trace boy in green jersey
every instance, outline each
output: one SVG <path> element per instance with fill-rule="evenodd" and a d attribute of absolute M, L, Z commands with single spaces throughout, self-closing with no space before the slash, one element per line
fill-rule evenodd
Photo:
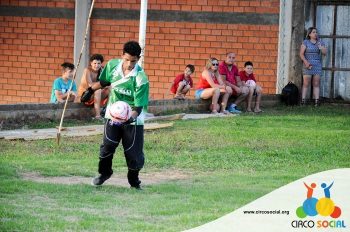
<path fill-rule="evenodd" d="M 81 98 L 81 102 L 85 102 L 89 100 L 95 91 L 106 86 L 111 86 L 111 90 L 109 95 L 105 117 L 107 120 L 105 126 L 103 142 L 100 148 L 100 152 L 98 169 L 99 175 L 92 180 L 92 185 L 99 186 L 103 184 L 106 180 L 110 178 L 113 172 L 112 167 L 112 162 L 113 156 L 117 147 L 121 140 L 124 149 L 124 153 L 128 168 L 128 182 L 132 188 L 140 189 L 139 171 L 143 168 L 144 162 L 143 144 L 144 142 L 144 115 L 148 105 L 149 87 L 149 82 L 147 76 L 142 68 L 137 63 L 140 57 L 141 52 L 141 48 L 138 42 L 134 41 L 130 41 L 124 44 L 123 50 L 122 59 L 112 59 L 107 63 L 100 76 L 100 81 L 93 85 L 84 92 Z M 109 107 L 117 101 L 123 101 L 129 104 L 133 110 L 130 118 L 124 123 L 119 123 L 113 122 L 109 112 Z"/>

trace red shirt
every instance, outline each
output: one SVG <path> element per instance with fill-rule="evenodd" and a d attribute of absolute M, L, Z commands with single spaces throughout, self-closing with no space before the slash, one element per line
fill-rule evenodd
<path fill-rule="evenodd" d="M 232 67 L 230 71 L 228 67 L 228 66 L 223 60 L 219 65 L 219 73 L 226 76 L 226 81 L 230 82 L 231 84 L 236 85 L 236 76 L 239 76 L 238 69 L 236 65 L 232 65 Z"/>
<path fill-rule="evenodd" d="M 178 88 L 179 84 L 181 81 L 185 81 L 187 82 L 186 84 L 191 86 L 192 89 L 193 85 L 193 81 L 190 75 L 188 78 L 188 80 L 185 79 L 185 75 L 183 72 L 182 74 L 178 74 L 174 80 L 173 84 L 171 88 L 171 92 L 175 94 Z"/>
<path fill-rule="evenodd" d="M 247 73 L 243 70 L 244 71 L 240 71 L 239 74 L 241 80 L 245 82 L 249 80 L 253 80 L 255 83 L 256 81 L 255 77 L 253 73 L 249 75 L 247 75 Z"/>
<path fill-rule="evenodd" d="M 212 87 L 208 82 L 204 76 L 203 78 L 202 74 L 199 80 L 199 82 L 197 86 L 197 89 L 201 89 L 212 88 Z M 211 77 L 213 80 L 215 84 L 219 84 L 219 83 L 215 75 L 213 74 L 212 73 Z"/>

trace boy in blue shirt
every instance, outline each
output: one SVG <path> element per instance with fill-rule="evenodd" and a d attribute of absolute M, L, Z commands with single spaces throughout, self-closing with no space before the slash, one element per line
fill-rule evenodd
<path fill-rule="evenodd" d="M 68 101 L 73 102 L 75 101 L 77 94 L 77 88 L 75 83 L 72 79 L 73 78 L 74 70 L 75 69 L 74 64 L 66 62 L 61 65 L 62 69 L 62 76 L 54 80 L 51 94 L 50 103 L 64 103 L 68 97 L 69 89 L 73 81 L 73 83 Z"/>

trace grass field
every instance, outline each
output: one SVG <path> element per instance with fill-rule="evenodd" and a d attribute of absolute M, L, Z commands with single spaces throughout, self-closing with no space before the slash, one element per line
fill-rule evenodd
<path fill-rule="evenodd" d="M 62 139 L 61 146 L 57 147 L 55 140 L 45 140 L 28 142 L 0 140 L 0 231 L 180 231 L 200 225 L 222 216 L 275 189 L 301 177 L 317 172 L 337 168 L 350 167 L 350 108 L 338 106 L 323 106 L 318 108 L 308 107 L 298 107 L 292 108 L 280 107 L 258 115 L 244 114 L 240 116 L 227 118 L 214 118 L 203 120 L 176 121 L 172 128 L 145 133 L 145 145 L 146 163 L 141 175 L 161 172 L 165 175 L 170 172 L 185 173 L 187 177 L 180 180 L 167 181 L 145 186 L 143 191 L 137 191 L 122 186 L 106 185 L 96 189 L 88 184 L 65 184 L 43 183 L 22 179 L 21 174 L 33 171 L 45 177 L 62 176 L 71 176 L 92 177 L 96 174 L 99 146 L 102 136 Z M 126 166 L 120 147 L 113 161 L 115 174 L 126 174 Z"/>

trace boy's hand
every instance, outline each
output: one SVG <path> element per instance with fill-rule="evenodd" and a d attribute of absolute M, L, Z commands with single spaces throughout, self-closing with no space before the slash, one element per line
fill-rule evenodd
<path fill-rule="evenodd" d="M 320 50 L 326 47 L 319 41 L 318 40 L 317 45 Z"/>
<path fill-rule="evenodd" d="M 73 91 L 69 91 L 69 94 L 76 97 L 76 93 Z"/>
<path fill-rule="evenodd" d="M 136 121 L 136 119 L 131 116 L 127 121 L 123 122 L 118 122 L 110 120 L 110 124 L 113 125 L 119 126 L 128 125 Z"/>
<path fill-rule="evenodd" d="M 128 125 L 136 121 L 136 118 L 134 118 L 131 116 L 127 121 L 122 124 L 124 125 Z"/>

